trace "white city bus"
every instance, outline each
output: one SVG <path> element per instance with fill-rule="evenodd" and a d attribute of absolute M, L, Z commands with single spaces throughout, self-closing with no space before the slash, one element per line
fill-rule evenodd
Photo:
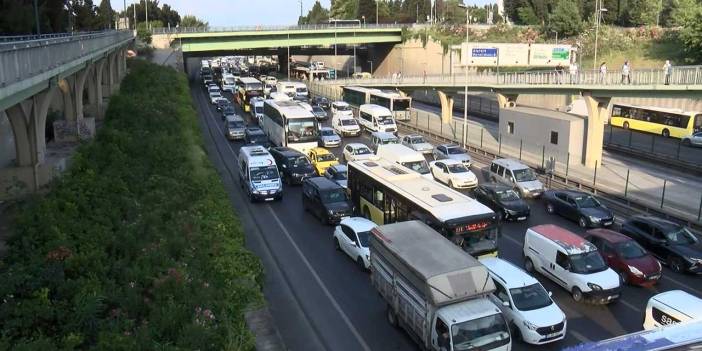
<path fill-rule="evenodd" d="M 377 91 L 372 91 L 370 94 L 370 99 L 369 103 L 379 105 L 388 108 L 392 113 L 396 121 L 397 120 L 410 120 L 410 111 L 412 98 L 407 96 L 403 96 L 399 93 L 395 92 Z"/>
<path fill-rule="evenodd" d="M 377 89 L 368 88 L 357 86 L 343 86 L 343 101 L 347 103 L 356 109 L 357 109 L 362 105 L 370 103 L 370 94 L 373 92 L 381 92 Z"/>
<path fill-rule="evenodd" d="M 381 159 L 377 160 L 354 161 L 348 162 L 348 187 L 354 207 L 359 214 L 380 225 L 411 220 L 420 220 L 426 223 L 453 242 L 475 257 L 497 255 L 498 224 L 495 213 L 489 208 L 463 194 L 427 178 L 403 166 L 390 161 Z"/>
<path fill-rule="evenodd" d="M 629 351 L 661 351 L 665 350 L 678 351 L 699 350 L 702 346 L 702 321 L 679 324 L 674 324 L 649 330 L 640 331 L 615 337 L 607 340 L 584 343 L 578 345 L 567 347 L 562 351 L 597 351 L 606 350 Z"/>
<path fill-rule="evenodd" d="M 295 101 L 273 100 L 265 100 L 263 108 L 263 129 L 267 135 L 272 144 L 279 146 L 287 146 L 306 154 L 311 149 L 317 146 L 319 135 L 317 121 L 316 117 L 308 110 Z"/>

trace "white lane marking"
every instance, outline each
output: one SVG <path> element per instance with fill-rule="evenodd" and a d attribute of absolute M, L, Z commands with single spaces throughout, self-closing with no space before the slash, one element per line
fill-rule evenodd
<path fill-rule="evenodd" d="M 582 343 L 592 342 L 591 341 L 591 340 L 580 333 L 571 329 L 567 332 L 569 333 Z"/>
<path fill-rule="evenodd" d="M 324 293 L 330 301 L 356 339 L 364 350 L 370 351 L 371 349 L 364 340 L 358 331 L 351 322 L 338 303 L 328 289 L 294 240 L 281 221 L 269 205 L 265 205 L 275 220 L 277 224 L 288 239 L 297 253 L 301 258 L 306 267 L 310 272 Z M 206 111 L 207 115 L 217 124 L 216 120 L 213 116 L 211 109 L 207 106 Z M 226 143 L 232 154 L 236 160 L 237 156 L 230 143 Z"/>
<path fill-rule="evenodd" d="M 328 289 L 305 256 L 304 255 L 292 237 L 276 214 L 269 205 L 265 205 L 266 207 L 290 242 L 295 250 L 302 259 L 302 260 L 312 274 L 316 281 L 342 318 L 347 326 L 355 336 L 357 340 L 364 350 L 371 350 L 358 331 L 351 322 L 347 315 L 343 311 Z"/>
<path fill-rule="evenodd" d="M 666 274 L 664 274 L 663 276 L 662 274 L 662 279 L 668 280 L 668 281 L 672 282 L 677 285 L 693 291 L 699 295 L 702 295 L 702 291 L 691 287 L 675 279 L 670 277 Z"/>
<path fill-rule="evenodd" d="M 641 313 L 642 311 L 640 308 L 633 305 L 620 297 L 618 300 L 618 303 L 620 303 L 627 307 L 637 312 Z"/>

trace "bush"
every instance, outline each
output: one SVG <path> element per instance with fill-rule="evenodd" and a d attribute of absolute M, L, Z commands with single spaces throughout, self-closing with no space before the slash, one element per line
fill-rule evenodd
<path fill-rule="evenodd" d="M 131 63 L 131 72 L 122 83 L 120 93 L 111 98 L 105 125 L 94 142 L 82 146 L 74 156 L 72 166 L 45 197 L 25 205 L 14 224 L 7 257 L 1 261 L 0 349 L 31 350 L 79 349 L 134 350 L 254 350 L 253 338 L 245 327 L 242 310 L 261 303 L 262 270 L 258 259 L 245 249 L 243 233 L 219 178 L 202 149 L 199 129 L 185 77 L 170 69 L 139 60 Z"/>

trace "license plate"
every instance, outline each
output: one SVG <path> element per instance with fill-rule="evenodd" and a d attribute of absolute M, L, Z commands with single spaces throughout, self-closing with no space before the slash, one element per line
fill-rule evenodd
<path fill-rule="evenodd" d="M 611 300 L 618 298 L 619 297 L 618 293 L 617 295 L 607 296 L 609 297 L 606 299 Z"/>
<path fill-rule="evenodd" d="M 546 337 L 549 338 L 555 337 L 561 334 L 560 333 L 560 332 L 556 333 L 552 333 L 547 335 Z"/>
<path fill-rule="evenodd" d="M 604 222 L 605 227 L 606 226 L 609 226 L 613 224 L 613 222 L 611 221 L 606 221 L 608 222 Z"/>
<path fill-rule="evenodd" d="M 524 216 L 520 217 L 518 217 L 517 220 L 519 221 L 526 220 L 526 217 Z"/>
<path fill-rule="evenodd" d="M 273 198 L 266 198 L 265 201 L 272 201 L 275 199 Z"/>
<path fill-rule="evenodd" d="M 647 278 L 649 279 L 647 280 L 656 280 L 660 278 L 660 275 L 655 275 Z"/>

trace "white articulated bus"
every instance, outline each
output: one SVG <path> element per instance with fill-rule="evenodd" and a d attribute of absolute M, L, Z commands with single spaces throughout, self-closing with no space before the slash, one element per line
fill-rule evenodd
<path fill-rule="evenodd" d="M 420 220 L 431 227 L 475 257 L 484 256 L 497 256 L 498 223 L 495 214 L 491 209 L 461 193 L 427 178 L 403 166 L 387 160 L 348 161 L 348 187 L 354 207 L 359 214 L 380 225 L 411 220 Z"/>
<path fill-rule="evenodd" d="M 263 129 L 267 135 L 272 144 L 279 146 L 286 146 L 297 150 L 305 154 L 310 150 L 317 146 L 319 135 L 317 121 L 316 117 L 308 110 L 295 101 L 265 100 L 263 110 Z"/>
<path fill-rule="evenodd" d="M 347 103 L 356 109 L 358 109 L 361 105 L 368 104 L 370 100 L 370 94 L 373 92 L 381 92 L 377 89 L 368 88 L 357 86 L 344 86 L 343 89 L 343 101 Z"/>
<path fill-rule="evenodd" d="M 395 92 L 377 91 L 372 91 L 370 94 L 370 99 L 369 103 L 379 105 L 388 108 L 392 113 L 396 121 L 397 120 L 410 120 L 410 111 L 412 98 L 408 96 L 403 96 L 399 93 Z"/>

